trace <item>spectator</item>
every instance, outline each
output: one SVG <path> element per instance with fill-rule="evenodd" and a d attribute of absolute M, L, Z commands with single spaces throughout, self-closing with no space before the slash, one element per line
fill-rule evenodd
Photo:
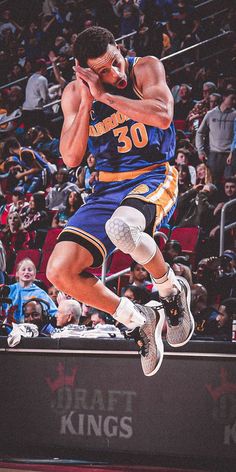
<path fill-rule="evenodd" d="M 220 202 L 216 205 L 214 212 L 213 228 L 211 229 L 210 236 L 211 240 L 209 250 L 214 251 L 209 253 L 209 255 L 216 254 L 218 250 L 219 246 L 219 237 L 221 214 L 222 209 L 225 203 L 236 199 L 236 177 L 232 177 L 225 180 L 224 187 L 224 193 L 222 197 Z M 232 204 L 228 209 L 225 215 L 225 226 L 235 222 L 235 211 L 236 205 Z M 225 235 L 225 243 L 229 249 L 234 243 L 231 235 L 228 231 Z"/>
<path fill-rule="evenodd" d="M 192 275 L 191 270 L 188 266 L 188 261 L 189 257 L 187 256 L 182 255 L 182 248 L 180 243 L 176 240 L 173 239 L 168 241 L 167 242 L 164 249 L 164 256 L 165 260 L 172 268 L 176 275 L 184 277 L 188 282 L 191 288 L 192 282 Z"/>
<path fill-rule="evenodd" d="M 74 215 L 74 214 L 77 210 L 83 203 L 83 201 L 81 197 L 81 194 L 75 191 L 71 191 L 67 194 L 65 207 L 60 210 L 58 210 L 56 214 L 54 216 L 52 222 L 52 227 L 55 227 L 53 228 L 59 227 L 64 228 L 67 223 L 70 217 Z"/>
<path fill-rule="evenodd" d="M 203 83 L 203 90 L 202 88 L 203 99 L 196 103 L 193 108 L 189 113 L 188 118 L 187 116 L 188 127 L 189 131 L 194 132 L 196 132 L 200 125 L 203 119 L 206 114 L 210 109 L 210 95 L 216 91 L 216 85 L 212 82 L 207 82 Z"/>
<path fill-rule="evenodd" d="M 236 298 L 229 298 L 222 301 L 219 307 L 219 312 L 216 318 L 217 326 L 218 330 L 217 334 L 221 336 L 225 339 L 227 340 L 231 340 L 232 338 L 232 321 L 234 317 L 235 319 L 236 313 Z"/>
<path fill-rule="evenodd" d="M 179 164 L 186 165 L 188 166 L 191 177 L 191 184 L 194 185 L 196 184 L 196 172 L 195 167 L 189 164 L 191 160 L 191 153 L 187 150 L 189 149 L 182 148 L 178 148 L 176 152 L 175 164 L 178 166 Z"/>
<path fill-rule="evenodd" d="M 45 158 L 42 157 L 38 152 L 26 147 L 22 147 L 19 142 L 16 138 L 13 137 L 6 140 L 3 149 L 3 156 L 7 156 L 11 155 L 17 158 L 16 164 L 22 168 L 22 170 L 18 171 L 14 174 L 15 177 L 18 181 L 17 189 L 21 190 L 25 193 L 33 193 L 39 190 L 43 190 L 47 185 L 51 174 L 49 165 Z"/>
<path fill-rule="evenodd" d="M 212 93 L 211 95 L 210 93 L 209 100 L 209 109 L 211 110 L 217 106 L 219 106 L 222 100 L 222 98 L 221 94 L 217 93 Z"/>
<path fill-rule="evenodd" d="M 119 35 L 122 36 L 137 31 L 139 27 L 140 19 L 140 11 L 138 7 L 133 0 L 119 0 L 113 6 L 114 11 L 120 19 L 120 28 Z M 125 40 L 125 46 L 128 49 L 132 49 L 133 45 L 133 39 L 129 38 Z"/>
<path fill-rule="evenodd" d="M 150 291 L 149 291 L 144 287 L 132 285 L 127 285 L 124 289 L 122 293 L 123 296 L 130 299 L 133 303 L 137 303 L 143 305 L 144 305 L 150 301 L 151 297 Z"/>
<path fill-rule="evenodd" d="M 57 83 L 60 84 L 62 91 L 65 86 L 66 85 L 72 80 L 74 72 L 71 63 L 68 56 L 64 53 L 59 53 L 59 55 L 55 55 L 54 51 L 50 51 L 48 56 L 53 66 L 53 72 Z"/>
<path fill-rule="evenodd" d="M 216 323 L 216 319 L 218 315 L 218 310 L 212 306 L 208 304 L 208 294 L 206 289 L 201 283 L 197 283 L 192 285 L 191 290 L 191 308 L 195 321 L 195 335 L 199 337 L 205 336 L 213 334 L 212 329 L 212 324 L 215 329 Z"/>
<path fill-rule="evenodd" d="M 43 106 L 49 102 L 48 87 L 48 81 L 45 76 L 47 72 L 47 68 L 45 59 L 41 58 L 36 61 L 35 68 L 35 73 L 29 77 L 26 87 L 25 96 L 25 101 L 23 104 L 23 117 L 26 130 L 27 129 L 33 126 L 37 125 L 46 126 L 46 116 L 43 110 Z"/>
<path fill-rule="evenodd" d="M 78 168 L 77 179 L 77 184 L 81 191 L 83 190 L 83 198 L 86 202 L 86 198 L 92 191 L 93 184 L 96 177 L 95 163 L 95 157 L 91 154 L 90 153 L 87 157 L 86 162 L 87 160 L 87 165 L 83 166 L 79 169 Z"/>
<path fill-rule="evenodd" d="M 66 205 L 66 199 L 68 194 L 72 191 L 79 192 L 79 189 L 77 185 L 72 183 L 68 181 L 69 179 L 69 171 L 64 167 L 59 169 L 55 175 L 56 181 L 57 183 L 52 187 L 50 189 L 46 198 L 46 205 L 48 209 L 52 210 L 56 210 L 60 209 Z"/>
<path fill-rule="evenodd" d="M 190 167 L 186 164 L 179 164 L 175 167 L 177 167 L 179 173 L 178 176 L 178 188 L 179 196 L 183 194 L 192 188 L 191 180 L 191 176 L 189 168 Z"/>
<path fill-rule="evenodd" d="M 49 217 L 45 205 L 45 197 L 43 192 L 39 192 L 32 195 L 29 200 L 29 205 L 27 209 L 22 218 L 24 230 L 25 229 L 28 231 L 34 231 L 40 229 L 47 229 L 49 226 Z"/>
<path fill-rule="evenodd" d="M 0 37 L 4 32 L 4 31 L 9 29 L 10 30 L 12 34 L 22 31 L 22 27 L 19 25 L 17 23 L 12 17 L 12 13 L 10 9 L 6 8 L 7 9 L 4 9 L 1 16 L 0 27 Z"/>
<path fill-rule="evenodd" d="M 227 159 L 227 165 L 230 166 L 230 175 L 232 176 L 236 176 L 236 119 L 235 117 L 234 122 L 233 139 L 232 141 L 229 155 Z"/>
<path fill-rule="evenodd" d="M 93 328 L 99 324 L 110 324 L 111 322 L 111 317 L 106 313 L 100 310 L 94 309 L 96 308 L 91 308 L 89 311 L 90 318 L 91 322 L 91 325 Z"/>
<path fill-rule="evenodd" d="M 23 77 L 23 68 L 20 64 L 16 63 L 12 65 L 9 72 L 7 76 L 7 80 L 10 82 L 14 82 Z"/>
<path fill-rule="evenodd" d="M 17 282 L 11 285 L 9 285 L 10 289 L 9 298 L 13 299 L 12 300 L 12 304 L 16 306 L 15 315 L 15 319 L 17 323 L 24 321 L 23 311 L 23 307 L 24 303 L 28 301 L 32 298 L 38 298 L 43 300 L 49 303 L 49 309 L 48 311 L 50 316 L 55 316 L 57 311 L 57 307 L 45 291 L 36 285 L 34 282 L 36 279 L 36 268 L 34 264 L 30 258 L 26 258 L 20 261 L 16 269 L 16 274 Z"/>
<path fill-rule="evenodd" d="M 66 299 L 61 301 L 58 305 L 56 316 L 56 326 L 59 328 L 64 328 L 64 327 L 72 324 L 77 325 L 79 324 L 81 315 L 81 306 L 79 302 L 73 299 Z"/>
<path fill-rule="evenodd" d="M 175 52 L 177 49 L 186 47 L 194 43 L 199 40 L 198 32 L 199 33 L 200 20 L 196 10 L 192 4 L 187 2 L 187 0 L 177 0 L 176 4 L 174 4 L 172 9 L 172 13 L 166 26 L 169 37 L 170 35 L 172 46 L 172 52 Z"/>
<path fill-rule="evenodd" d="M 236 269 L 234 265 L 235 263 L 236 255 L 233 251 L 229 253 L 229 252 L 225 251 L 222 257 L 220 257 L 220 261 L 218 269 L 218 275 L 216 279 L 216 290 L 219 295 L 221 300 L 225 298 L 232 297 L 236 297 Z"/>
<path fill-rule="evenodd" d="M 2 241 L 0 241 L 0 285 L 4 284 L 5 282 L 6 262 L 6 253 L 4 247 L 2 243 Z"/>
<path fill-rule="evenodd" d="M 130 279 L 129 283 L 136 286 L 141 287 L 145 287 L 152 291 L 153 285 L 151 281 L 148 273 L 146 269 L 141 265 L 135 261 L 132 262 L 130 269 Z"/>
<path fill-rule="evenodd" d="M 48 289 L 47 292 L 50 298 L 52 299 L 56 306 L 58 306 L 58 297 L 59 291 L 55 286 L 51 285 Z"/>
<path fill-rule="evenodd" d="M 12 203 L 8 204 L 6 207 L 6 209 L 8 213 L 14 212 L 16 211 L 23 219 L 23 217 L 29 206 L 29 204 L 26 200 L 23 192 L 22 192 L 18 190 L 14 190 L 12 194 Z"/>
<path fill-rule="evenodd" d="M 40 126 L 30 127 L 25 136 L 25 141 L 27 146 L 31 146 L 37 151 L 44 154 L 49 161 L 54 164 L 58 164 L 58 158 L 60 157 L 59 144 L 59 139 L 52 136 L 48 129 Z M 54 170 L 57 170 L 56 166 Z M 56 171 L 52 172 L 53 173 Z"/>
<path fill-rule="evenodd" d="M 204 118 L 202 123 L 197 132 L 196 137 L 196 145 L 198 152 L 199 158 L 202 162 L 207 159 L 207 164 L 211 171 L 214 183 L 219 184 L 222 180 L 224 173 L 228 156 L 233 138 L 233 128 L 236 115 L 235 105 L 236 95 L 234 89 L 225 91 L 221 105 L 208 112 Z M 207 142 L 209 138 L 209 154 L 207 148 Z"/>
<path fill-rule="evenodd" d="M 192 91 L 191 87 L 187 84 L 182 83 L 184 84 L 181 84 L 178 91 L 178 95 L 179 99 L 175 105 L 174 118 L 176 120 L 186 120 L 188 115 L 190 111 L 194 106 L 194 102 L 192 98 L 191 97 L 191 91 Z"/>
<path fill-rule="evenodd" d="M 213 215 L 216 204 L 216 198 L 217 188 L 212 184 L 206 184 L 203 186 L 200 184 L 194 186 L 179 197 L 177 208 L 177 216 L 175 224 L 177 226 L 187 227 L 196 226 L 200 226 L 204 232 L 205 236 L 209 234 L 213 224 Z"/>
<path fill-rule="evenodd" d="M 24 303 L 22 308 L 23 314 L 23 323 L 31 323 L 36 325 L 39 331 L 39 335 L 48 336 L 52 334 L 55 330 L 54 325 L 54 320 L 52 320 L 49 311 L 49 305 L 46 300 L 42 299 L 35 298 Z"/>
<path fill-rule="evenodd" d="M 0 232 L 0 237 L 6 252 L 7 258 L 7 272 L 10 273 L 12 272 L 16 252 L 20 249 L 27 249 L 33 244 L 32 237 L 28 232 L 24 230 L 21 217 L 17 212 L 12 212 L 8 214 L 7 220 L 7 224 Z"/>
<path fill-rule="evenodd" d="M 196 185 L 200 184 L 204 185 L 210 183 L 212 183 L 212 178 L 210 170 L 205 163 L 201 163 L 197 165 L 196 170 Z"/>

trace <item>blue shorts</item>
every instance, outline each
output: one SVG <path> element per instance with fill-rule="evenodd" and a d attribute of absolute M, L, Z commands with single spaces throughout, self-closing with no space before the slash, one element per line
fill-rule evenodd
<path fill-rule="evenodd" d="M 104 258 L 112 252 L 115 247 L 107 235 L 105 229 L 105 225 L 107 221 L 126 198 L 138 199 L 156 206 L 155 216 L 152 227 L 152 233 L 169 220 L 175 210 L 178 191 L 178 174 L 175 168 L 166 163 L 161 165 L 151 166 L 155 168 L 150 171 L 146 168 L 138 175 L 139 171 L 129 172 L 113 173 L 101 172 L 99 175 L 99 180 L 95 185 L 94 192 L 88 198 L 85 204 L 81 206 L 73 216 L 69 220 L 67 225 L 59 235 L 58 242 L 63 241 L 73 241 L 87 248 L 94 258 L 93 267 L 99 267 L 103 262 Z M 108 181 L 114 178 L 118 180 L 112 181 Z"/>

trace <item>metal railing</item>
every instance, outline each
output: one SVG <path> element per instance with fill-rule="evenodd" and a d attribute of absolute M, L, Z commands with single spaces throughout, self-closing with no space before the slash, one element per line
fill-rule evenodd
<path fill-rule="evenodd" d="M 226 202 L 222 208 L 221 212 L 220 231 L 220 241 L 219 256 L 222 256 L 224 251 L 224 240 L 225 232 L 231 229 L 236 227 L 236 220 L 235 218 L 235 222 L 225 226 L 226 213 L 227 209 L 233 205 L 236 207 L 236 198 L 228 202 Z M 236 212 L 235 210 L 235 214 L 236 216 Z"/>
<path fill-rule="evenodd" d="M 130 271 L 130 267 L 128 267 L 111 275 L 106 277 L 107 270 L 107 266 L 108 260 L 110 257 L 111 256 L 107 256 L 104 261 L 102 265 L 101 276 L 101 280 L 105 286 L 106 284 L 106 283 L 112 280 L 115 280 L 121 276 L 129 272 Z M 166 234 L 160 231 L 156 231 L 154 234 L 154 237 L 159 236 L 157 237 L 162 237 L 167 243 L 168 238 Z M 119 250 L 117 248 L 113 251 L 112 255 Z"/>
<path fill-rule="evenodd" d="M 175 56 L 177 56 L 197 47 L 201 47 L 200 46 L 216 39 L 232 33 L 232 31 L 228 31 L 198 43 L 185 49 L 183 49 L 165 57 L 159 60 L 164 61 L 168 59 L 166 58 L 172 58 Z M 0 86 L 0 91 L 10 87 L 14 85 L 16 85 L 29 79 L 30 76 L 26 76 L 22 77 L 6 84 L 4 84 Z M 133 37 L 139 32 L 135 31 L 133 32 L 122 36 L 116 39 L 116 42 L 123 42 L 125 39 Z M 47 67 L 47 71 L 52 70 L 53 66 L 51 65 Z M 69 58 L 69 61 L 75 60 L 73 56 Z M 211 0 L 209 1 L 213 1 L 215 0 Z"/>
<path fill-rule="evenodd" d="M 164 57 L 159 60 L 162 62 L 164 62 L 175 57 L 207 44 L 215 40 L 226 36 L 233 33 L 231 31 L 225 31 L 220 34 L 208 39 L 195 44 L 186 48 Z M 185 69 L 187 67 L 193 66 L 196 61 L 194 61 L 170 72 L 170 76 L 171 75 Z M 49 108 L 56 104 L 60 104 L 61 100 L 59 99 L 49 103 L 43 106 L 43 109 Z M 223 49 L 225 50 L 218 51 L 210 56 L 200 59 L 201 63 L 204 59 L 205 60 L 218 55 L 228 50 L 229 49 Z M 0 90 L 12 85 L 16 84 L 25 79 L 23 78 L 0 87 Z M 133 32 L 128 35 L 123 36 L 117 39 L 117 41 L 133 35 L 137 34 L 137 32 Z M 10 118 L 1 122 L 0 125 L 6 124 L 10 122 L 10 121 L 14 121 L 14 118 Z M 52 68 L 52 66 L 49 66 L 48 70 Z M 74 59 L 72 57 L 70 60 Z M 21 116 L 20 114 L 18 118 Z"/>

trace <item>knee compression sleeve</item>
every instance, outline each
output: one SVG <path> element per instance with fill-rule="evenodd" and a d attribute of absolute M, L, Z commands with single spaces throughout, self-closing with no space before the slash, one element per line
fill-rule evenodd
<path fill-rule="evenodd" d="M 148 263 L 153 257 L 156 251 L 156 245 L 154 240 L 147 234 L 143 232 L 146 225 L 146 221 L 144 215 L 136 209 L 128 206 L 120 206 L 114 213 L 110 219 L 106 222 L 106 230 L 107 234 L 115 246 L 123 252 L 125 253 L 129 253 L 134 260 L 143 265 Z"/>

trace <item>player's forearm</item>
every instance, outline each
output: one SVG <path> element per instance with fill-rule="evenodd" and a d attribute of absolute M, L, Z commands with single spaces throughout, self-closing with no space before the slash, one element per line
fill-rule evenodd
<path fill-rule="evenodd" d="M 144 99 L 140 100 L 128 99 L 125 97 L 120 96 L 112 95 L 108 93 L 104 93 L 98 100 L 125 114 L 130 118 L 136 121 L 140 121 L 147 125 L 154 126 L 158 127 L 162 129 L 167 129 L 170 125 L 173 118 L 173 107 L 172 103 L 165 103 L 160 100 L 156 99 Z"/>
<path fill-rule="evenodd" d="M 86 151 L 87 147 L 89 128 L 90 111 L 90 107 L 81 105 L 79 110 L 75 117 L 73 122 L 69 128 L 65 131 L 62 130 L 62 133 L 60 141 L 60 152 L 62 157 L 65 164 L 71 167 L 75 167 L 80 165 Z"/>

